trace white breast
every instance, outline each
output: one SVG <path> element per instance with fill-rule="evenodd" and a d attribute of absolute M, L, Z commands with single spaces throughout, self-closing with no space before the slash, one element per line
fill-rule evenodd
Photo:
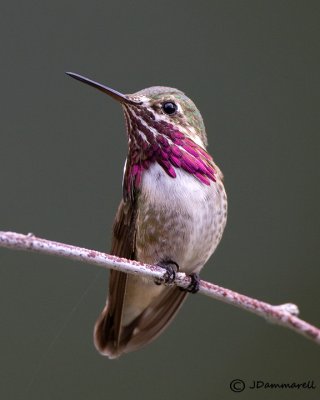
<path fill-rule="evenodd" d="M 210 186 L 203 184 L 190 174 L 180 169 L 176 169 L 177 178 L 170 178 L 158 163 L 154 163 L 143 175 L 138 207 L 139 211 L 137 238 L 137 251 L 138 259 L 145 262 L 159 262 L 162 258 L 170 259 L 178 263 L 183 272 L 198 272 L 213 252 L 220 241 L 226 221 L 226 196 L 222 182 L 211 182 Z"/>

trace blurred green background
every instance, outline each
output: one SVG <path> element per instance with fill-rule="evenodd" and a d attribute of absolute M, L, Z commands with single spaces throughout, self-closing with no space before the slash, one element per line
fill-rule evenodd
<path fill-rule="evenodd" d="M 124 122 L 120 107 L 109 98 L 65 76 L 63 71 L 79 72 L 123 92 L 131 93 L 151 85 L 169 85 L 185 91 L 197 104 L 205 120 L 209 139 L 209 150 L 224 173 L 229 200 L 229 219 L 222 243 L 203 271 L 203 278 L 274 304 L 293 302 L 299 305 L 302 318 L 320 326 L 319 265 L 319 175 L 320 3 L 316 1 L 120 1 L 14 1 L 2 3 L 0 15 L 1 51 L 0 71 L 1 133 L 0 162 L 0 229 L 35 234 L 42 237 L 104 251 L 109 249 L 112 223 L 121 195 L 122 171 L 127 149 Z M 7 399 L 204 399 L 310 399 L 320 398 L 319 347 L 288 330 L 266 323 L 263 319 L 200 295 L 190 297 L 170 328 L 153 345 L 112 362 L 96 353 L 92 341 L 93 325 L 105 301 L 108 273 L 95 267 L 61 259 L 0 249 L 0 399 Z M 249 386 L 253 380 L 284 383 L 315 380 L 316 390 L 246 390 L 240 395 L 229 389 L 230 380 L 243 379 Z"/>

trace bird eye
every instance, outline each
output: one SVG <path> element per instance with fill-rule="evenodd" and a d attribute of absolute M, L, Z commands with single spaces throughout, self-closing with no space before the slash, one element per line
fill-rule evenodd
<path fill-rule="evenodd" d="M 165 113 L 169 115 L 172 115 L 176 113 L 178 108 L 178 106 L 173 102 L 166 102 L 162 104 L 162 108 Z"/>

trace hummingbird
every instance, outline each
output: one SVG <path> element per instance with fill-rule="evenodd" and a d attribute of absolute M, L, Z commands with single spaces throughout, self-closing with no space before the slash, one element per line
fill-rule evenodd
<path fill-rule="evenodd" d="M 94 332 L 94 343 L 99 353 L 113 359 L 147 345 L 159 336 L 173 319 L 190 292 L 195 293 L 199 288 L 199 273 L 220 242 L 227 221 L 227 198 L 223 183 L 223 175 L 207 151 L 207 137 L 202 116 L 192 100 L 179 90 L 170 87 L 156 86 L 141 90 L 133 94 L 124 94 L 73 72 L 66 72 L 70 76 L 101 91 L 120 103 L 124 112 L 128 142 L 128 152 L 124 167 L 122 186 L 122 198 L 114 221 L 111 254 L 149 264 L 160 266 L 166 270 L 163 280 L 157 281 L 112 270 L 109 277 L 109 292 L 106 304 L 95 325 Z M 185 291 L 173 285 L 177 270 L 191 276 L 191 284 Z"/>

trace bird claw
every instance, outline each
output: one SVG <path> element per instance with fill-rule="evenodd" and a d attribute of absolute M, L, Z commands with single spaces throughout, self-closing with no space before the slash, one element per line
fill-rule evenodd
<path fill-rule="evenodd" d="M 176 273 L 180 270 L 178 264 L 173 261 L 169 260 L 169 261 L 159 263 L 156 265 L 166 270 L 161 278 L 155 278 L 154 282 L 155 282 L 156 285 L 162 285 L 160 284 L 170 285 L 174 282 L 176 277 Z"/>
<path fill-rule="evenodd" d="M 199 274 L 195 273 L 190 273 L 192 274 L 188 275 L 190 277 L 191 281 L 187 288 L 180 288 L 181 291 L 185 291 L 194 294 L 198 292 L 200 287 L 200 281 Z"/>

